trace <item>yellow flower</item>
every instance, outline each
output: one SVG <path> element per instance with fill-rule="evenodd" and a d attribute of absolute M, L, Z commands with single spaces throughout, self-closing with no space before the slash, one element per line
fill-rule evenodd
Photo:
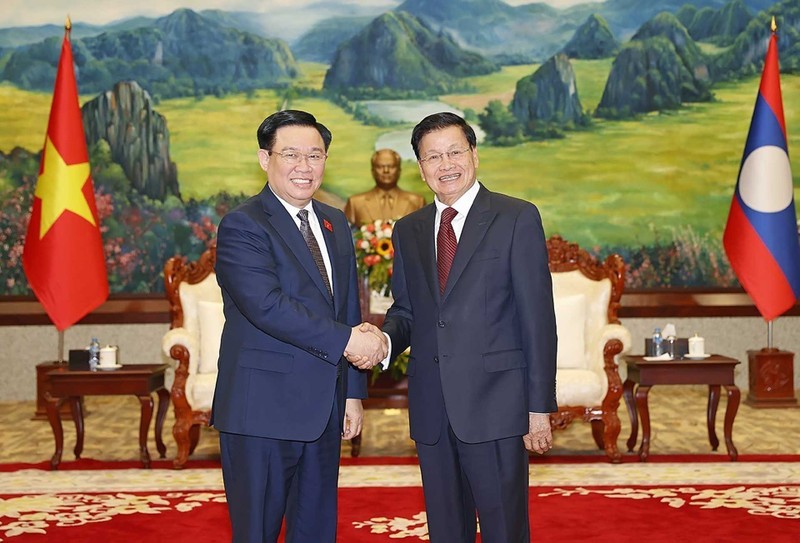
<path fill-rule="evenodd" d="M 391 239 L 385 238 L 378 242 L 376 249 L 377 254 L 381 255 L 385 258 L 389 258 L 393 256 L 393 247 Z"/>

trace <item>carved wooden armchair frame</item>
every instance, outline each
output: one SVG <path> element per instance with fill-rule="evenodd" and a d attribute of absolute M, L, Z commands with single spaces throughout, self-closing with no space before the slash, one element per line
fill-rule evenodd
<path fill-rule="evenodd" d="M 176 338 L 175 343 L 169 349 L 169 356 L 177 362 L 174 380 L 171 391 L 171 399 L 174 407 L 175 421 L 173 428 L 173 435 L 176 441 L 178 452 L 173 464 L 175 468 L 182 468 L 199 443 L 200 425 L 209 425 L 210 410 L 194 410 L 186 396 L 186 386 L 190 368 L 190 350 Z M 195 284 L 202 282 L 214 271 L 216 260 L 216 245 L 211 245 L 196 262 L 187 262 L 186 257 L 175 256 L 169 259 L 164 266 L 164 275 L 165 289 L 169 305 L 171 320 L 170 330 L 164 338 L 165 346 L 171 343 L 169 335 L 184 326 L 184 310 L 181 302 L 180 287 L 182 283 Z"/>
<path fill-rule="evenodd" d="M 609 255 L 602 264 L 575 243 L 571 243 L 558 236 L 553 236 L 547 240 L 550 272 L 554 274 L 578 270 L 587 278 L 596 281 L 609 280 L 611 289 L 607 312 L 607 324 L 602 335 L 604 343 L 602 352 L 603 360 L 603 367 L 608 383 L 607 391 L 600 405 L 559 405 L 559 412 L 550 414 L 551 426 L 555 429 L 563 429 L 575 420 L 582 420 L 591 423 L 593 438 L 598 447 L 603 450 L 612 462 L 621 462 L 621 455 L 617 447 L 617 441 L 620 431 L 620 420 L 617 413 L 623 390 L 616 357 L 625 351 L 630 347 L 630 334 L 622 327 L 618 318 L 618 313 L 625 280 L 625 265 L 621 257 L 616 254 Z"/>

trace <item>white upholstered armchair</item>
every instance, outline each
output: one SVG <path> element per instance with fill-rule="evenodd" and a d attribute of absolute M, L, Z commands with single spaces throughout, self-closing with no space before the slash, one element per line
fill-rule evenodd
<path fill-rule="evenodd" d="M 208 425 L 217 375 L 217 366 L 220 342 L 224 320 L 221 291 L 217 283 L 214 268 L 216 257 L 216 249 L 213 245 L 195 262 L 186 263 L 186 257 L 174 257 L 168 260 L 164 268 L 165 288 L 170 307 L 171 328 L 162 338 L 162 351 L 176 361 L 175 376 L 171 391 L 171 399 L 174 407 L 175 421 L 173 432 L 178 451 L 174 463 L 175 468 L 182 468 L 197 445 L 200 433 L 200 425 Z"/>
<path fill-rule="evenodd" d="M 602 264 L 576 244 L 568 242 L 557 235 L 547 240 L 550 270 L 552 275 L 558 337 L 557 370 L 557 399 L 559 411 L 551 414 L 551 424 L 555 429 L 564 428 L 574 420 L 582 420 L 591 423 L 594 441 L 606 454 L 613 463 L 622 459 L 617 447 L 617 439 L 620 432 L 620 421 L 617 413 L 622 393 L 622 384 L 618 364 L 619 356 L 629 351 L 631 344 L 630 332 L 620 324 L 617 315 L 624 284 L 625 268 L 621 257 L 613 253 Z"/>

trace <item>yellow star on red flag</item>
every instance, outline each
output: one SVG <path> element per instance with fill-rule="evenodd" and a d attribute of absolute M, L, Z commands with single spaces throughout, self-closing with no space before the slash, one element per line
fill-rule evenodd
<path fill-rule="evenodd" d="M 48 135 L 46 139 L 43 159 L 44 163 L 43 170 L 36 185 L 35 196 L 42 200 L 42 207 L 39 236 L 41 240 L 64 211 L 70 211 L 83 218 L 94 226 L 95 220 L 91 210 L 82 190 L 90 173 L 90 167 L 88 161 L 68 166 Z"/>
<path fill-rule="evenodd" d="M 75 77 L 68 22 L 62 44 L 54 86 L 53 97 L 41 162 L 40 174 L 37 182 L 22 257 L 23 267 L 30 286 L 58 330 L 62 331 L 76 323 L 108 299 L 109 291 L 105 252 L 95 202 L 91 171 Z"/>

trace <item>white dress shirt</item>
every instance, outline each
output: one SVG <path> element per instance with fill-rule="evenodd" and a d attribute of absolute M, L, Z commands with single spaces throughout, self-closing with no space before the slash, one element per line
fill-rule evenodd
<path fill-rule="evenodd" d="M 328 278 L 332 292 L 334 287 L 331 263 L 325 240 L 319 220 L 314 211 L 313 206 L 311 201 L 303 208 L 298 208 L 290 204 L 281 198 L 273 191 L 277 199 L 285 208 L 297 226 L 298 230 L 300 230 L 301 221 L 297 213 L 302 209 L 308 210 L 309 223 L 311 230 L 319 245 Z"/>
<path fill-rule="evenodd" d="M 433 233 L 436 250 L 438 255 L 438 234 L 440 226 L 442 211 L 448 207 L 454 208 L 458 213 L 451 222 L 457 241 L 460 241 L 460 237 L 465 223 L 466 218 L 476 198 L 480 188 L 477 179 L 470 188 L 451 206 L 444 204 L 436 197 L 434 201 L 436 208 L 435 223 L 435 228 Z"/>

